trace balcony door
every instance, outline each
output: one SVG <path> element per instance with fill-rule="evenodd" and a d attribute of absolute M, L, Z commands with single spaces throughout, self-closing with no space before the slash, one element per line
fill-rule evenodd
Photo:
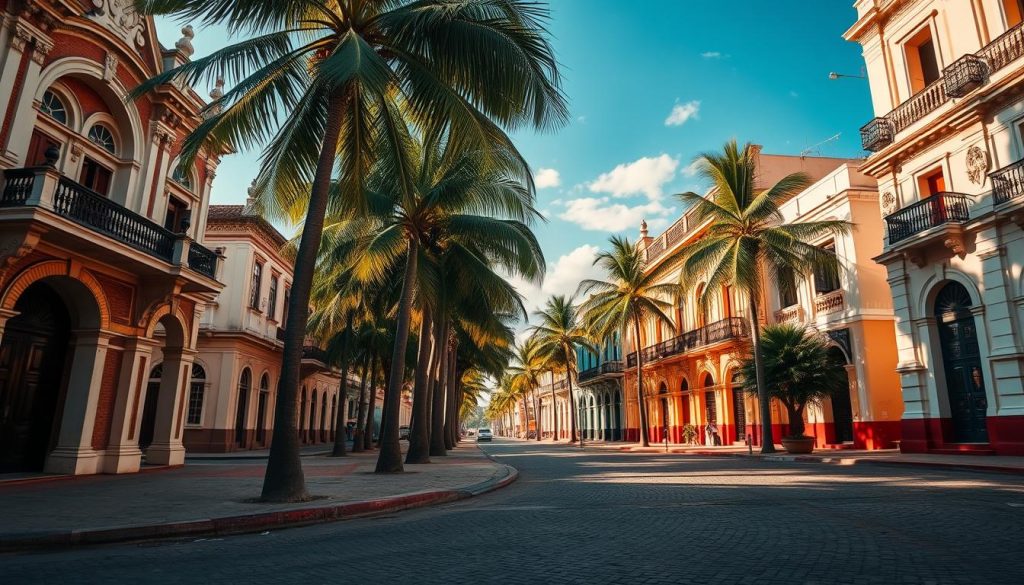
<path fill-rule="evenodd" d="M 108 196 L 110 188 L 112 176 L 112 171 L 89 157 L 85 157 L 83 163 L 79 181 L 80 184 L 104 196 Z"/>
<path fill-rule="evenodd" d="M 32 132 L 28 154 L 26 160 L 26 167 L 42 166 L 47 163 L 45 154 L 48 149 L 55 146 L 59 151 L 61 147 L 61 143 L 47 135 L 37 129 Z"/>
<path fill-rule="evenodd" d="M 954 282 L 946 285 L 936 299 L 935 310 L 952 426 L 953 441 L 961 443 L 987 443 L 987 399 L 982 371 L 981 355 L 974 315 L 971 311 L 972 300 L 963 285 Z"/>

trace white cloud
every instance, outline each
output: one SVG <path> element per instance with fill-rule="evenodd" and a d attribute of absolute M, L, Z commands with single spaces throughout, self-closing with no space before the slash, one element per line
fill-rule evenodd
<path fill-rule="evenodd" d="M 535 182 L 538 189 L 559 187 L 561 184 L 560 173 L 556 169 L 546 168 L 539 168 L 534 177 Z"/>
<path fill-rule="evenodd" d="M 581 280 L 602 277 L 600 269 L 592 265 L 599 250 L 598 246 L 588 245 L 582 245 L 557 259 L 554 263 L 549 264 L 546 276 L 542 285 L 538 285 L 514 276 L 508 279 L 525 298 L 525 305 L 530 314 L 542 307 L 552 295 L 574 295 Z"/>
<path fill-rule="evenodd" d="M 718 59 L 722 57 L 722 53 L 718 51 L 707 51 L 700 53 L 700 57 L 707 59 Z"/>
<path fill-rule="evenodd" d="M 681 168 L 680 174 L 687 177 L 694 177 L 699 172 L 700 168 L 700 161 L 696 160 L 691 163 L 682 169 Z"/>
<path fill-rule="evenodd" d="M 663 186 L 674 178 L 680 161 L 666 154 L 662 154 L 657 157 L 645 157 L 630 163 L 620 164 L 611 171 L 601 175 L 588 186 L 590 191 L 594 193 L 607 193 L 617 197 L 625 197 L 641 194 L 647 196 L 649 200 L 655 201 L 661 198 Z"/>
<path fill-rule="evenodd" d="M 577 121 L 582 124 L 586 124 L 587 120 L 587 117 L 584 115 L 582 115 L 577 118 Z"/>
<path fill-rule="evenodd" d="M 681 126 L 691 119 L 698 119 L 701 101 L 695 100 L 684 103 L 676 103 L 664 123 L 667 126 Z"/>
<path fill-rule="evenodd" d="M 656 200 L 643 204 L 632 206 L 620 203 L 611 203 L 608 197 L 602 198 L 581 198 L 568 201 L 565 206 L 565 211 L 559 214 L 559 218 L 576 224 L 586 230 L 612 232 L 638 231 L 642 221 L 646 219 L 652 230 L 667 224 L 667 219 L 676 209 L 664 207 L 661 202 Z"/>

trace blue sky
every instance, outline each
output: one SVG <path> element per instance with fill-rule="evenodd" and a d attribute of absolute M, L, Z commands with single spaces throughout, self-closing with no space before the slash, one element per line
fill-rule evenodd
<path fill-rule="evenodd" d="M 552 134 L 517 134 L 516 141 L 538 175 L 538 204 L 549 220 L 536 228 L 549 263 L 549 277 L 542 287 L 518 283 L 533 306 L 551 293 L 571 293 L 579 279 L 593 273 L 589 267 L 596 249 L 614 232 L 637 237 L 640 218 L 646 217 L 654 234 L 676 218 L 681 210 L 670 194 L 698 188 L 687 168 L 697 153 L 718 148 L 730 138 L 762 144 L 769 153 L 796 154 L 839 133 L 841 138 L 814 149 L 816 154 L 847 157 L 862 156 L 857 129 L 872 116 L 866 79 L 827 79 L 829 71 L 859 75 L 863 64 L 858 46 L 840 38 L 857 17 L 850 0 L 742 0 L 728 4 L 699 0 L 554 0 L 551 29 L 572 110 L 572 123 Z M 256 168 L 258 153 L 247 153 L 224 160 L 213 188 L 213 203 L 241 203 Z M 227 41 L 220 32 L 196 30 L 196 56 L 218 49 Z M 157 21 L 161 40 L 169 46 L 180 36 L 179 25 L 169 21 Z"/>

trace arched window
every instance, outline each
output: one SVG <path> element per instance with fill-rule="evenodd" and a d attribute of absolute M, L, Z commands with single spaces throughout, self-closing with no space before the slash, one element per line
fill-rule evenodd
<path fill-rule="evenodd" d="M 40 109 L 42 112 L 61 124 L 68 125 L 68 120 L 67 107 L 58 95 L 51 90 L 47 90 L 44 94 L 41 102 Z"/>
<path fill-rule="evenodd" d="M 204 368 L 198 364 L 193 364 L 192 367 L 187 416 L 187 424 L 196 425 L 201 424 L 206 380 L 206 374 Z"/>
<path fill-rule="evenodd" d="M 113 134 L 109 128 L 101 124 L 95 124 L 90 129 L 88 133 L 88 139 L 113 155 L 116 150 Z"/>
<path fill-rule="evenodd" d="M 251 387 L 251 372 L 249 368 L 244 368 L 240 377 L 238 389 L 238 397 L 236 419 L 235 440 L 240 446 L 244 446 L 246 437 L 246 431 L 248 400 Z"/>
<path fill-rule="evenodd" d="M 269 374 L 265 372 L 261 378 L 260 383 L 257 412 L 256 427 L 256 441 L 262 443 L 264 440 L 266 423 L 265 419 L 269 394 Z"/>
<path fill-rule="evenodd" d="M 176 183 L 186 189 L 191 190 L 193 186 L 191 176 L 183 166 L 179 163 L 175 168 L 172 174 L 171 179 Z"/>

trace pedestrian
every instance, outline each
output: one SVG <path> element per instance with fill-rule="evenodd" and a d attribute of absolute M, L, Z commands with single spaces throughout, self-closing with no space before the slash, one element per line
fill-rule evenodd
<path fill-rule="evenodd" d="M 708 432 L 712 441 L 712 445 L 717 446 L 721 446 L 721 441 L 718 433 L 717 423 L 713 420 L 708 422 Z"/>

